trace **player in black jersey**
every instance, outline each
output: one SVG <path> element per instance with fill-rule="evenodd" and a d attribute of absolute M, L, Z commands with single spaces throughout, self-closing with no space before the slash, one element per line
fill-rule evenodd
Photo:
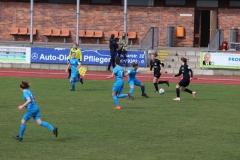
<path fill-rule="evenodd" d="M 151 72 L 153 68 L 154 70 L 154 76 L 153 80 L 154 86 L 156 90 L 156 92 L 159 92 L 158 85 L 158 84 L 162 84 L 164 83 L 168 85 L 169 87 L 169 81 L 158 81 L 164 68 L 164 62 L 163 64 L 160 60 L 156 59 L 154 54 L 151 55 L 150 68 Z"/>
<path fill-rule="evenodd" d="M 177 97 L 172 100 L 180 100 L 180 87 L 182 87 L 182 91 L 188 92 L 188 93 L 192 94 L 194 99 L 196 98 L 196 94 L 195 90 L 194 92 L 186 88 L 190 83 L 190 80 L 191 82 L 193 76 L 193 72 L 189 66 L 187 64 L 187 59 L 183 57 L 181 59 L 181 63 L 182 65 L 180 66 L 179 73 L 173 76 L 173 77 L 177 77 L 181 75 L 182 74 L 183 74 L 183 78 L 182 79 L 176 86 L 176 91 Z M 191 77 L 190 78 L 189 72 L 191 73 Z"/>

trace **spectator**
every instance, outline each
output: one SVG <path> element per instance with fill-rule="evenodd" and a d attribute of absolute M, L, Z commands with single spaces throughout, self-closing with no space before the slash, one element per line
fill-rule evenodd
<path fill-rule="evenodd" d="M 126 59 L 127 59 L 126 55 L 128 48 L 128 38 L 125 32 L 122 33 L 122 38 L 121 36 L 118 43 L 119 45 L 118 57 L 120 58 L 121 54 L 123 54 L 124 58 L 124 63 L 126 63 Z"/>
<path fill-rule="evenodd" d="M 111 71 L 110 68 L 112 64 L 113 69 L 115 66 L 115 54 L 117 50 L 118 46 L 118 44 L 116 42 L 114 34 L 112 34 L 110 39 L 109 42 L 110 42 L 109 46 L 110 50 L 110 54 L 111 58 L 109 63 L 108 66 L 108 71 Z"/>

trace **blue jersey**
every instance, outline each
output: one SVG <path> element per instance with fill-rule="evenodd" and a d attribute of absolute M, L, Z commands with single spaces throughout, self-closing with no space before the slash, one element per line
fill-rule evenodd
<path fill-rule="evenodd" d="M 124 69 L 120 66 L 116 66 L 113 70 L 113 72 L 116 78 L 116 81 L 114 82 L 120 83 L 124 82 L 123 77 L 124 73 Z"/>
<path fill-rule="evenodd" d="M 23 96 L 25 103 L 27 100 L 27 98 L 30 98 L 31 102 L 27 105 L 28 110 L 30 110 L 38 108 L 38 107 L 35 102 L 34 97 L 32 93 L 29 89 L 27 89 L 23 92 Z"/>
<path fill-rule="evenodd" d="M 128 77 L 129 75 L 128 80 L 129 81 L 137 79 L 136 78 L 137 70 L 136 70 L 133 68 L 131 68 L 128 72 Z"/>
<path fill-rule="evenodd" d="M 69 62 L 71 66 L 71 78 L 73 78 L 77 76 L 78 76 L 79 73 L 77 67 L 80 63 L 78 59 L 74 58 L 70 58 Z"/>
<path fill-rule="evenodd" d="M 69 62 L 70 62 L 72 72 L 75 72 L 77 69 L 77 67 L 79 64 L 80 63 L 78 59 L 74 58 L 70 58 Z"/>

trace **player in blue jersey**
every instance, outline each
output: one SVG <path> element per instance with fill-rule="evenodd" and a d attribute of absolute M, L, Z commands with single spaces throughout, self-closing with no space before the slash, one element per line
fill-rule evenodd
<path fill-rule="evenodd" d="M 134 62 L 132 64 L 132 68 L 124 75 L 127 76 L 128 74 L 128 83 L 130 87 L 130 89 L 129 94 L 132 95 L 134 91 L 134 86 L 137 85 L 135 86 L 140 86 L 141 88 L 143 98 L 144 97 L 149 98 L 145 92 L 145 87 L 143 83 L 140 82 L 142 81 L 139 81 L 136 77 L 138 67 L 138 63 Z"/>
<path fill-rule="evenodd" d="M 77 82 L 81 82 L 83 85 L 83 79 L 81 78 L 79 78 L 79 73 L 78 69 L 81 67 L 81 63 L 79 61 L 76 57 L 76 53 L 74 52 L 72 52 L 72 56 L 69 60 L 69 62 L 66 72 L 68 72 L 68 68 L 72 67 L 71 68 L 71 72 L 70 81 L 72 87 L 71 91 L 75 91 L 75 83 Z"/>
<path fill-rule="evenodd" d="M 115 101 L 116 107 L 114 109 L 118 110 L 121 109 L 120 105 L 118 101 L 118 98 L 123 98 L 127 97 L 133 100 L 134 99 L 133 96 L 132 97 L 129 93 L 127 94 L 121 94 L 122 91 L 124 86 L 124 81 L 123 77 L 125 76 L 124 71 L 124 70 L 120 65 L 119 67 L 120 61 L 120 60 L 118 57 L 115 62 L 116 66 L 113 70 L 113 72 L 111 76 L 107 77 L 107 79 L 112 78 L 115 76 L 116 78 L 115 82 L 112 89 L 112 96 L 114 103 Z"/>
<path fill-rule="evenodd" d="M 45 127 L 45 128 L 50 130 L 53 131 L 53 132 L 56 138 L 58 135 L 58 128 L 56 127 L 54 127 L 47 122 L 45 122 L 41 120 L 39 107 L 37 106 L 35 102 L 35 98 L 31 91 L 29 89 L 29 83 L 26 81 L 22 81 L 20 85 L 20 87 L 23 92 L 23 96 L 25 103 L 22 105 L 18 106 L 18 109 L 21 110 L 24 108 L 27 108 L 27 111 L 23 117 L 21 121 L 20 132 L 19 130 L 19 135 L 12 137 L 17 140 L 22 141 L 24 132 L 26 127 L 26 123 L 29 119 L 34 118 L 38 125 Z"/>

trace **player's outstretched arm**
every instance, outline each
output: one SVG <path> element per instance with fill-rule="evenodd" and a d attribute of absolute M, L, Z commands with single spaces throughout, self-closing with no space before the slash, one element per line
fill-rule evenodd
<path fill-rule="evenodd" d="M 18 106 L 18 109 L 21 110 L 28 105 L 31 101 L 30 97 L 28 97 L 26 102 L 22 105 Z"/>
<path fill-rule="evenodd" d="M 71 66 L 69 63 L 65 71 L 66 72 L 68 72 L 68 70 Z"/>
<path fill-rule="evenodd" d="M 176 77 L 180 76 L 182 74 L 181 69 L 181 68 L 180 66 L 179 73 L 173 76 L 173 78 Z"/>
<path fill-rule="evenodd" d="M 108 76 L 107 79 L 113 78 L 114 77 L 114 73 L 111 74 L 113 75 Z"/>

